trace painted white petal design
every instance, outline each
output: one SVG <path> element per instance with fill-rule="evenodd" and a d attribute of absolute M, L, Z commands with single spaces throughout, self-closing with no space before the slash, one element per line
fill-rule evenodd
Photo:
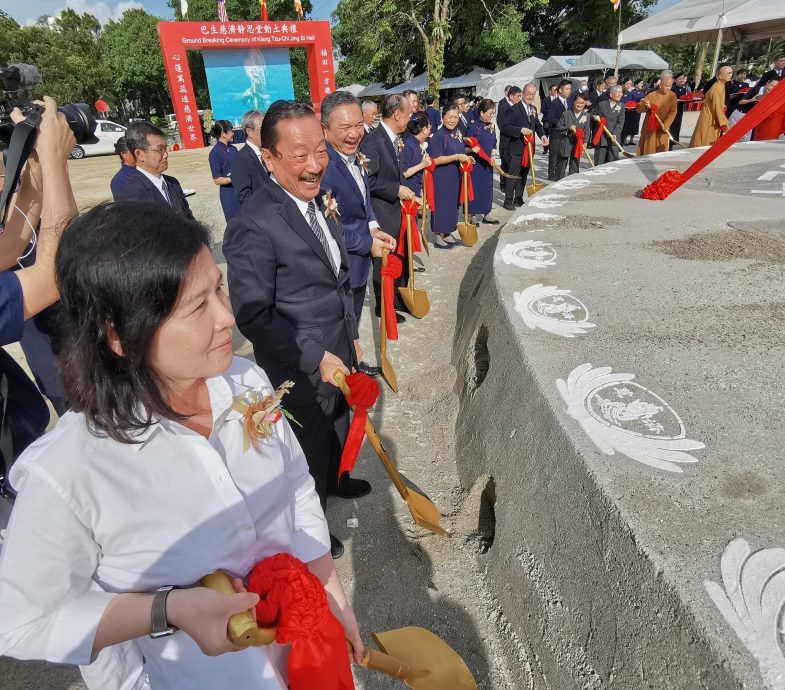
<path fill-rule="evenodd" d="M 588 310 L 583 303 L 572 295 L 570 290 L 564 290 L 554 286 L 544 286 L 540 284 L 536 284 L 521 292 L 514 293 L 515 308 L 521 315 L 525 324 L 531 329 L 539 329 L 559 336 L 571 338 L 585 333 L 587 329 L 594 328 L 595 324 L 589 322 Z"/>
<path fill-rule="evenodd" d="M 513 225 L 519 225 L 531 222 L 544 220 L 545 221 L 557 221 L 562 219 L 565 217 L 560 215 L 547 213 L 533 213 L 520 216 L 513 222 Z"/>
<path fill-rule="evenodd" d="M 599 167 L 584 171 L 583 174 L 589 176 L 602 176 L 611 174 L 618 171 L 618 167 L 611 165 L 601 165 Z"/>
<path fill-rule="evenodd" d="M 537 195 L 529 199 L 528 205 L 533 208 L 553 208 L 562 206 L 566 204 L 568 200 L 568 196 L 561 194 L 537 194 Z"/>
<path fill-rule="evenodd" d="M 568 413 L 577 421 L 600 451 L 608 455 L 620 453 L 640 463 L 671 472 L 683 472 L 679 464 L 698 462 L 696 458 L 684 451 L 698 450 L 706 447 L 703 443 L 686 438 L 686 430 L 679 416 L 665 401 L 651 391 L 637 383 L 633 383 L 634 374 L 614 373 L 610 367 L 594 368 L 589 362 L 575 368 L 566 380 L 558 379 L 556 385 L 567 406 Z"/>
<path fill-rule="evenodd" d="M 632 159 L 622 159 L 615 162 L 615 165 L 634 165 L 643 162 L 647 161 L 649 159 L 646 157 L 637 157 Z"/>
<path fill-rule="evenodd" d="M 568 190 L 580 189 L 590 185 L 592 181 L 579 177 L 574 178 L 568 178 L 551 185 L 551 189 Z"/>
<path fill-rule="evenodd" d="M 722 584 L 706 580 L 704 586 L 717 607 L 743 644 L 757 661 L 766 686 L 774 690 L 782 690 L 785 686 L 785 656 L 783 652 L 783 631 L 779 625 L 785 608 L 785 548 L 763 549 L 752 554 L 749 544 L 743 538 L 736 538 L 726 546 L 720 561 Z"/>
<path fill-rule="evenodd" d="M 515 243 L 507 244 L 502 250 L 500 255 L 505 264 L 512 264 L 525 269 L 532 270 L 549 266 L 555 265 L 556 252 L 551 245 L 545 242 L 536 240 L 525 240 Z"/>
<path fill-rule="evenodd" d="M 652 157 L 666 158 L 683 156 L 689 153 L 685 150 L 679 149 L 674 149 L 674 150 L 659 152 L 648 155 Z"/>

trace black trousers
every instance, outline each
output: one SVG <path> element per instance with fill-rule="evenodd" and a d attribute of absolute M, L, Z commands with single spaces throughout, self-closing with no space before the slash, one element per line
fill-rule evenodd
<path fill-rule="evenodd" d="M 598 165 L 608 162 L 612 162 L 618 160 L 618 151 L 615 146 L 599 146 L 595 148 L 595 164 Z"/>
<path fill-rule="evenodd" d="M 568 157 L 557 156 L 557 167 L 555 180 L 561 180 L 565 175 L 565 174 L 569 160 L 569 174 L 571 175 L 579 172 L 579 159 L 573 157 L 573 156 Z"/>
<path fill-rule="evenodd" d="M 508 173 L 512 175 L 521 177 L 518 179 L 507 179 L 505 191 L 505 203 L 509 203 L 516 199 L 522 199 L 524 187 L 529 173 L 530 166 L 522 167 L 522 157 L 516 154 L 509 157 Z"/>
<path fill-rule="evenodd" d="M 552 131 L 552 135 L 549 142 L 548 165 L 548 179 L 554 181 L 561 178 L 556 177 L 557 167 L 558 151 L 560 147 L 561 141 L 564 137 L 560 136 L 556 134 L 556 128 L 554 127 Z"/>
<path fill-rule="evenodd" d="M 328 399 L 311 405 L 295 407 L 287 405 L 286 408 L 302 426 L 292 423 L 292 428 L 303 450 L 323 509 L 326 509 L 327 496 L 336 491 L 341 455 L 350 425 L 350 410 L 342 394 L 336 387 L 336 394 Z"/>
<path fill-rule="evenodd" d="M 354 312 L 356 321 L 359 327 L 360 320 L 364 303 L 365 296 L 367 289 L 367 283 L 363 285 L 352 289 Z"/>
<path fill-rule="evenodd" d="M 509 173 L 509 163 L 510 161 L 509 148 L 499 148 L 500 162 L 500 166 L 503 171 Z M 500 191 L 505 191 L 508 180 L 504 177 L 500 175 Z"/>

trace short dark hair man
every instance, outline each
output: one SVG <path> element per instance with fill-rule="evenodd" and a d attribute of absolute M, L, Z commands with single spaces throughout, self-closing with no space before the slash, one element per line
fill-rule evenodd
<path fill-rule="evenodd" d="M 136 169 L 125 185 L 112 192 L 115 200 L 128 200 L 151 201 L 168 205 L 178 214 L 194 218 L 180 184 L 176 178 L 163 174 L 168 168 L 168 150 L 164 132 L 148 121 L 136 121 L 127 128 L 125 137 L 128 148 L 136 162 Z"/>
<path fill-rule="evenodd" d="M 258 110 L 249 110 L 242 117 L 241 124 L 246 136 L 246 142 L 236 156 L 232 164 L 232 183 L 238 203 L 242 205 L 248 199 L 265 183 L 269 180 L 269 174 L 262 159 L 261 148 L 261 128 L 265 117 L 264 113 Z"/>
<path fill-rule="evenodd" d="M 553 181 L 557 181 L 557 162 L 558 152 L 561 147 L 561 140 L 566 136 L 557 130 L 557 126 L 563 114 L 572 109 L 572 82 L 568 79 L 563 79 L 558 83 L 557 97 L 549 106 L 545 120 L 548 126 L 549 144 L 548 178 Z"/>
<path fill-rule="evenodd" d="M 425 98 L 426 107 L 425 112 L 428 117 L 431 127 L 432 134 L 435 133 L 441 124 L 441 115 L 438 109 L 434 105 L 436 102 L 436 97 L 429 93 Z"/>
<path fill-rule="evenodd" d="M 134 171 L 136 167 L 136 162 L 132 154 L 129 150 L 125 137 L 120 137 L 115 144 L 115 152 L 119 157 L 121 161 L 121 167 L 111 180 L 110 187 L 113 197 L 117 196 L 117 190 L 126 185 L 133 176 Z"/>
<path fill-rule="evenodd" d="M 267 111 L 261 132 L 261 150 L 271 177 L 229 221 L 222 248 L 227 261 L 229 291 L 238 329 L 252 342 L 255 358 L 275 387 L 290 379 L 296 384 L 284 404 L 301 425 L 292 427 L 303 449 L 324 509 L 328 493 L 352 499 L 370 492 L 369 483 L 338 475 L 342 450 L 348 432 L 350 415 L 348 405 L 332 378 L 337 369 L 347 374 L 362 359 L 349 276 L 349 265 L 339 213 L 332 209 L 321 182 L 329 161 L 322 125 L 310 105 L 288 101 L 275 101 Z M 332 553 L 336 559 L 344 551 L 340 541 L 332 537 Z"/>

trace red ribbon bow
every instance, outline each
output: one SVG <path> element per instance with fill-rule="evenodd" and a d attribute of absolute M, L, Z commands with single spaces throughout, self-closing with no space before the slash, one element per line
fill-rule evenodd
<path fill-rule="evenodd" d="M 478 139 L 475 137 L 465 137 L 464 140 L 472 149 L 476 148 L 480 149 L 477 152 L 471 151 L 481 159 L 487 163 L 492 166 L 493 165 L 492 161 L 490 157 L 482 148 L 479 143 Z"/>
<path fill-rule="evenodd" d="M 468 201 L 473 201 L 474 199 L 473 185 L 471 176 L 471 172 L 474 166 L 474 162 L 470 159 L 469 161 L 460 163 L 460 169 L 462 176 L 460 195 L 461 203 L 465 204 Z"/>
<path fill-rule="evenodd" d="M 397 244 L 397 253 L 400 257 L 405 255 L 405 243 L 407 230 L 410 224 L 412 231 L 412 251 L 417 253 L 422 251 L 422 247 L 419 232 L 417 232 L 417 216 L 420 206 L 415 200 L 406 200 L 401 203 L 402 210 L 399 240 Z"/>
<path fill-rule="evenodd" d="M 521 164 L 522 168 L 528 168 L 531 162 L 530 159 L 530 151 L 533 151 L 534 141 L 534 135 L 524 135 L 524 149 L 522 157 L 522 162 Z"/>
<path fill-rule="evenodd" d="M 394 281 L 398 279 L 401 275 L 403 266 L 401 260 L 393 254 L 388 254 L 387 259 L 386 266 L 381 269 L 382 289 L 384 293 L 385 311 L 385 323 L 386 335 L 388 340 L 397 340 L 398 336 L 397 319 L 393 303 L 395 295 L 394 286 Z"/>
<path fill-rule="evenodd" d="M 319 579 L 309 571 L 305 564 L 290 554 L 279 553 L 255 565 L 248 578 L 248 591 L 259 594 L 260 600 L 256 607 L 257 622 L 262 627 L 277 627 L 276 641 L 280 644 L 291 644 L 288 662 L 289 688 L 293 690 L 354 690 L 354 686 L 343 628 L 331 611 L 323 585 Z"/>
<path fill-rule="evenodd" d="M 600 117 L 600 121 L 597 129 L 592 140 L 592 145 L 596 147 L 599 143 L 605 128 L 607 124 L 607 119 L 604 117 Z"/>
<path fill-rule="evenodd" d="M 368 413 L 368 408 L 372 407 L 377 401 L 380 391 L 378 383 L 368 375 L 359 372 L 346 376 L 346 382 L 351 394 L 347 397 L 347 403 L 355 409 L 342 454 L 338 476 L 339 481 L 344 472 L 351 472 L 355 465 L 365 434 L 365 425 Z"/>
<path fill-rule="evenodd" d="M 423 186 L 427 202 L 429 209 L 433 212 L 436 210 L 434 184 L 433 179 L 433 174 L 436 168 L 436 164 L 434 160 L 431 160 L 430 165 L 423 170 Z"/>
<path fill-rule="evenodd" d="M 627 101 L 625 105 L 626 109 L 631 110 L 636 109 L 638 105 L 638 101 L 629 100 L 631 101 Z"/>
<path fill-rule="evenodd" d="M 659 121 L 656 116 L 658 111 L 658 105 L 650 102 L 650 114 L 648 124 L 648 130 L 651 132 L 658 132 L 661 128 Z"/>
<path fill-rule="evenodd" d="M 573 158 L 580 158 L 583 152 L 584 140 L 585 133 L 583 129 L 576 128 L 575 135 L 576 140 L 573 152 Z"/>

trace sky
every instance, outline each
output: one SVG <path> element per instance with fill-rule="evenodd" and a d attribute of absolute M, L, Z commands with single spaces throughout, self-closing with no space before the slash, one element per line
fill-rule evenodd
<path fill-rule="evenodd" d="M 70 7 L 81 13 L 89 12 L 98 18 L 102 24 L 114 19 L 118 19 L 126 9 L 142 7 L 152 14 L 165 18 L 174 18 L 165 0 L 3 0 L 3 9 L 21 24 L 33 23 L 41 15 L 57 16 L 64 7 Z M 337 0 L 312 0 L 314 10 L 313 19 L 328 19 L 337 4 Z M 658 11 L 674 4 L 681 0 L 660 0 L 653 11 Z"/>

